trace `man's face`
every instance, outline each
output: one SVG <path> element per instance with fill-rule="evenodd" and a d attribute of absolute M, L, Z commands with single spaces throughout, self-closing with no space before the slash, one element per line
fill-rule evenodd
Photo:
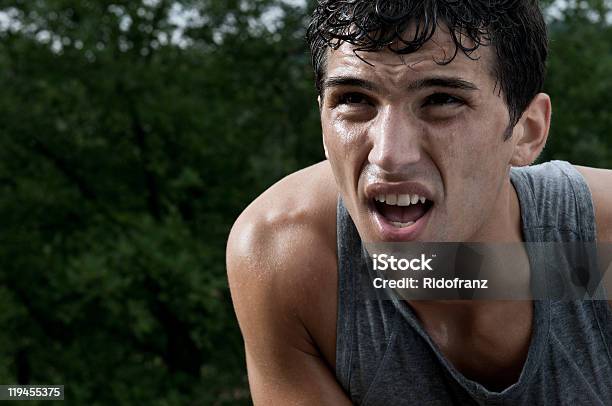
<path fill-rule="evenodd" d="M 460 50 L 452 63 L 441 65 L 435 62 L 447 59 L 455 50 L 449 34 L 439 27 L 433 38 L 418 52 L 401 56 L 389 51 L 358 53 L 372 65 L 362 62 L 353 52 L 352 46 L 344 44 L 337 50 L 329 52 L 321 102 L 321 117 L 324 141 L 333 172 L 345 203 L 364 241 L 472 241 L 480 239 L 505 203 L 501 191 L 505 183 L 514 146 L 514 140 L 504 141 L 504 134 L 509 122 L 508 109 L 491 73 L 494 60 L 493 49 L 481 46 L 469 59 Z"/>

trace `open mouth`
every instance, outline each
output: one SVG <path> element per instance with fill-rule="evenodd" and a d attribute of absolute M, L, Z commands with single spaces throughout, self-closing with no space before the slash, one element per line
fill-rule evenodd
<path fill-rule="evenodd" d="M 432 208 L 433 202 L 418 194 L 402 194 L 393 193 L 389 194 L 381 194 L 374 197 L 374 207 L 380 216 L 395 228 L 404 228 L 412 226 Z"/>

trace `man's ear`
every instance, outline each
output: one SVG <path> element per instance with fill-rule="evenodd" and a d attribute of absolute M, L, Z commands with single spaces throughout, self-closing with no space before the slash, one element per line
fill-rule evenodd
<path fill-rule="evenodd" d="M 324 136 L 322 136 L 324 151 L 326 159 L 329 159 L 327 147 L 325 143 L 325 139 Z M 320 112 L 322 108 L 322 102 L 320 94 L 317 98 L 319 108 Z"/>
<path fill-rule="evenodd" d="M 528 107 L 523 113 L 519 121 L 514 127 L 512 136 L 515 147 L 510 162 L 511 166 L 527 166 L 534 162 L 542 151 L 546 143 L 550 127 L 551 109 L 550 97 L 544 93 L 539 93 L 533 99 Z"/>

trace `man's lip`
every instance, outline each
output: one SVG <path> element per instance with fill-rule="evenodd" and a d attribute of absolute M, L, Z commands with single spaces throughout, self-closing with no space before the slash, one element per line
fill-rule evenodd
<path fill-rule="evenodd" d="M 365 195 L 368 200 L 374 199 L 376 196 L 388 194 L 416 194 L 424 197 L 428 200 L 434 202 L 433 193 L 423 184 L 418 182 L 414 182 L 377 182 L 366 185 L 365 190 Z"/>
<path fill-rule="evenodd" d="M 415 221 L 415 223 L 410 226 L 398 228 L 394 226 L 375 209 L 373 201 L 369 206 L 370 213 L 373 218 L 377 233 L 383 241 L 395 242 L 415 240 L 422 234 L 428 222 L 434 208 L 432 205 L 424 215 Z"/>

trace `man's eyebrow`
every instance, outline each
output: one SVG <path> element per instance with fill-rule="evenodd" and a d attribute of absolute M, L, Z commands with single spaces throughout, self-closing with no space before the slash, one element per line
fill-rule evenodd
<path fill-rule="evenodd" d="M 442 87 L 458 89 L 465 90 L 478 90 L 478 87 L 474 84 L 468 81 L 455 77 L 430 77 L 432 78 L 427 78 L 413 82 L 408 86 L 408 90 L 414 90 L 421 89 L 429 87 Z"/>
<path fill-rule="evenodd" d="M 464 90 L 478 90 L 477 86 L 471 82 L 462 79 L 457 77 L 433 77 L 417 80 L 411 83 L 407 86 L 407 90 L 417 90 L 430 87 L 443 87 Z M 326 79 L 323 83 L 323 90 L 334 87 L 348 86 L 353 87 L 359 87 L 371 91 L 378 91 L 380 87 L 373 82 L 360 78 L 349 76 L 335 76 Z"/>
<path fill-rule="evenodd" d="M 323 90 L 330 88 L 343 86 L 358 87 L 371 91 L 375 91 L 379 88 L 377 85 L 370 81 L 362 79 L 356 77 L 346 76 L 334 76 L 326 79 L 323 83 Z"/>

